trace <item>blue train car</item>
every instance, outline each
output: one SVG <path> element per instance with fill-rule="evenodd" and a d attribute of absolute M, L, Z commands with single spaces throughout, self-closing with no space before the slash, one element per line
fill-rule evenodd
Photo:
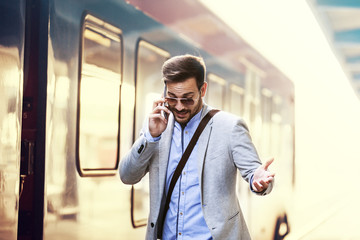
<path fill-rule="evenodd" d="M 274 193 L 264 198 L 252 196 L 243 180 L 239 178 L 238 193 L 253 239 L 281 239 L 289 230 L 286 214 L 294 177 L 294 91 L 292 82 L 198 1 L 85 0 L 19 0 L 0 4 L 0 26 L 0 99 L 0 154 L 1 158 L 0 239 L 144 239 L 147 221 L 148 207 L 148 185 L 146 179 L 131 187 L 121 184 L 117 171 L 120 159 L 128 150 L 138 135 L 146 114 L 150 111 L 153 99 L 161 95 L 163 87 L 160 70 L 164 61 L 174 55 L 189 53 L 203 57 L 207 66 L 207 79 L 209 86 L 205 101 L 210 105 L 244 117 L 248 124 L 255 143 L 262 157 L 274 156 L 278 163 L 274 171 L 281 176 Z"/>

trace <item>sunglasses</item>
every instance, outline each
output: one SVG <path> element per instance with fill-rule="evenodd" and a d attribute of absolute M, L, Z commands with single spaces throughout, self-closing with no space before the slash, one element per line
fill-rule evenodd
<path fill-rule="evenodd" d="M 194 105 L 195 102 L 194 99 L 190 98 L 177 98 L 171 97 L 167 97 L 165 98 L 167 102 L 170 106 L 174 106 L 176 105 L 178 101 L 180 101 L 182 105 L 186 106 L 190 106 Z"/>

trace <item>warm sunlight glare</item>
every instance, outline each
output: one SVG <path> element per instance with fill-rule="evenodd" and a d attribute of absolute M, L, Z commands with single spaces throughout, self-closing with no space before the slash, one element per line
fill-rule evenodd
<path fill-rule="evenodd" d="M 301 0 L 295 1 L 281 0 L 267 1 L 255 0 L 251 1 L 239 0 L 202 0 L 203 4 L 209 7 L 236 31 L 246 41 L 256 49 L 291 79 L 295 85 L 296 167 L 296 183 L 294 197 L 294 211 L 292 217 L 292 234 L 288 239 L 300 239 L 300 235 L 310 231 L 320 224 L 321 218 L 330 218 L 336 211 L 359 197 L 359 190 L 357 177 L 360 166 L 360 102 L 334 54 L 330 46 L 306 1 Z M 346 224 L 352 219 L 357 219 L 355 213 L 359 207 L 354 204 L 354 213 L 346 216 L 340 224 Z M 336 229 L 352 229 L 346 225 L 333 228 L 325 224 L 329 228 L 323 231 L 335 234 Z M 301 239 L 316 239 L 307 237 Z"/>

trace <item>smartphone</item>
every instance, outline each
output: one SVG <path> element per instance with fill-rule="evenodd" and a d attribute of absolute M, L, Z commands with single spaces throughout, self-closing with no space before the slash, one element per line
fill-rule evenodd
<path fill-rule="evenodd" d="M 168 113 L 162 110 L 161 113 L 162 116 L 167 120 L 168 120 Z M 164 88 L 163 96 L 165 99 L 167 90 L 167 85 L 165 83 Z M 167 104 L 166 101 L 163 105 L 163 106 L 167 107 Z"/>

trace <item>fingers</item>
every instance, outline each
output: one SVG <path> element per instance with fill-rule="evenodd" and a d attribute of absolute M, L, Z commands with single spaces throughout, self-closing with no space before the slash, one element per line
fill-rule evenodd
<path fill-rule="evenodd" d="M 153 115 L 160 114 L 162 110 L 163 111 L 167 113 L 170 114 L 170 110 L 166 107 L 161 105 L 157 106 L 153 109 L 153 110 L 151 114 Z"/>
<path fill-rule="evenodd" d="M 262 187 L 259 183 L 255 182 L 253 182 L 253 190 L 256 192 L 261 192 Z"/>
<path fill-rule="evenodd" d="M 153 106 L 153 112 L 151 113 L 160 113 L 160 111 L 164 111 L 168 113 L 170 113 L 170 110 L 165 106 L 165 102 L 166 102 L 164 98 L 160 98 L 162 99 L 158 99 L 154 101 Z"/>
<path fill-rule="evenodd" d="M 166 124 L 167 124 L 167 120 L 162 114 L 158 113 L 156 114 L 150 114 L 149 117 L 150 122 L 152 121 L 156 122 L 160 121 Z M 150 125 L 149 127 L 151 127 Z"/>
<path fill-rule="evenodd" d="M 261 180 L 261 183 L 263 181 L 267 184 L 269 184 L 273 181 L 274 177 L 274 174 L 270 175 L 272 176 L 269 176 L 264 180 Z"/>
<path fill-rule="evenodd" d="M 257 181 L 253 182 L 253 190 L 256 192 L 260 192 L 264 190 L 268 187 L 268 183 L 264 182 L 266 181 L 255 182 Z"/>
<path fill-rule="evenodd" d="M 274 159 L 275 158 L 270 158 L 270 159 L 266 161 L 263 165 L 264 169 L 267 170 L 268 170 L 268 167 L 273 163 Z"/>
<path fill-rule="evenodd" d="M 267 189 L 269 185 L 274 179 L 275 174 L 267 171 L 260 167 L 256 172 L 254 175 L 252 186 L 255 192 L 261 192 L 266 189 Z"/>
<path fill-rule="evenodd" d="M 164 105 L 165 103 L 165 98 L 159 98 L 161 99 L 156 99 L 153 103 L 153 108 L 154 110 L 157 106 L 161 105 Z"/>
<path fill-rule="evenodd" d="M 162 123 L 167 124 L 167 119 L 163 113 L 166 112 L 168 114 L 170 114 L 170 110 L 163 106 L 157 106 L 149 116 L 149 119 L 150 121 L 155 123 L 159 121 L 164 122 Z M 152 127 L 151 125 L 150 127 Z"/>
<path fill-rule="evenodd" d="M 269 177 L 268 179 L 264 180 L 260 180 L 259 182 L 255 181 L 253 183 L 253 190 L 256 192 L 260 192 L 268 188 L 269 184 L 273 181 L 273 177 Z"/>

